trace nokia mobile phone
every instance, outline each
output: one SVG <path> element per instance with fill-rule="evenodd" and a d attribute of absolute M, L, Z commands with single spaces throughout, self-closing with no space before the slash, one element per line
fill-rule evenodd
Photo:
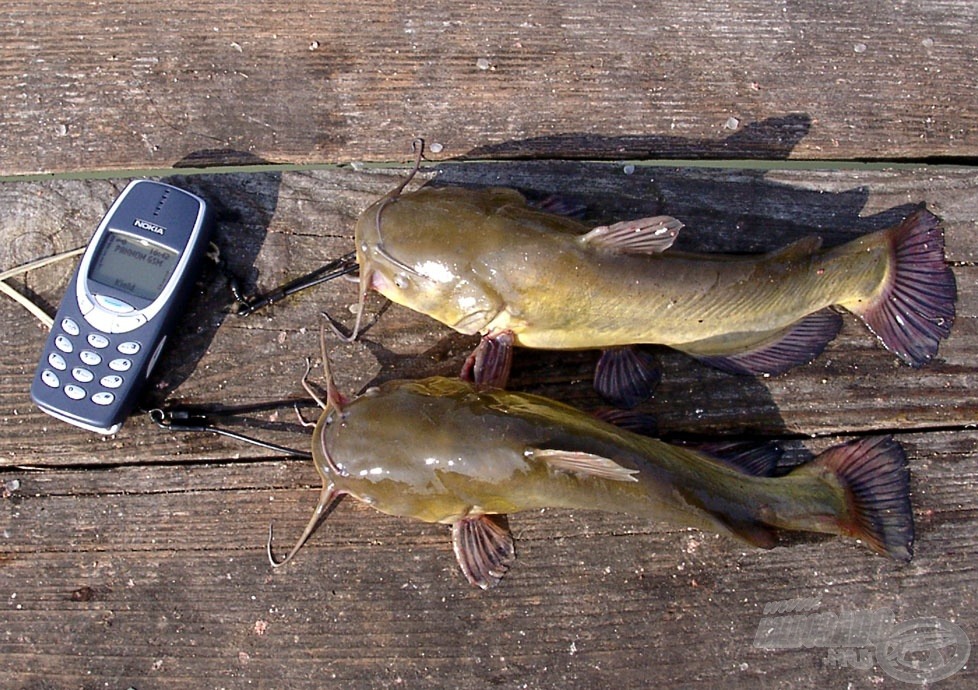
<path fill-rule="evenodd" d="M 211 225 L 207 204 L 200 197 L 167 184 L 138 179 L 129 184 L 111 206 L 90 240 L 56 315 L 31 386 L 31 399 L 46 413 L 79 427 L 105 434 L 116 433 L 136 403 L 178 315 L 184 311 L 190 287 L 194 284 L 208 245 Z"/>

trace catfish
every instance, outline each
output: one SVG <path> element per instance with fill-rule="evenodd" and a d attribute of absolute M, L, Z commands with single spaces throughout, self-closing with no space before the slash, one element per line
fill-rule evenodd
<path fill-rule="evenodd" d="M 782 476 L 770 476 L 774 464 L 753 453 L 749 463 L 722 458 L 697 448 L 675 445 L 627 431 L 555 400 L 444 377 L 389 381 L 349 401 L 337 389 L 326 367 L 327 396 L 312 438 L 313 462 L 323 482 L 319 502 L 301 537 L 282 561 L 273 557 L 271 527 L 266 553 L 274 568 L 289 562 L 340 498 L 347 494 L 383 513 L 450 525 L 455 556 L 467 581 L 483 590 L 497 584 L 515 561 L 515 547 L 507 515 L 549 508 L 618 512 L 665 524 L 712 531 L 758 547 L 773 547 L 780 531 L 812 531 L 858 538 L 874 551 L 904 562 L 912 557 L 914 530 L 906 457 L 900 444 L 889 436 L 863 438 L 831 448 Z"/>
<path fill-rule="evenodd" d="M 505 188 L 426 187 L 403 194 L 404 183 L 361 213 L 355 229 L 360 305 L 371 288 L 396 303 L 429 316 L 463 334 L 484 336 L 467 366 L 483 366 L 502 388 L 510 366 L 513 346 L 554 350 L 603 348 L 596 374 L 596 388 L 613 401 L 629 408 L 648 396 L 658 379 L 647 354 L 632 346 L 647 344 L 666 345 L 720 369 L 742 375 L 778 374 L 816 358 L 843 324 L 838 307 L 857 315 L 889 351 L 914 368 L 928 363 L 949 333 L 955 317 L 956 281 L 944 258 L 944 239 L 939 218 L 922 207 L 895 225 L 826 250 L 818 237 L 806 238 L 767 254 L 750 256 L 688 253 L 671 249 L 683 223 L 665 215 L 590 228 L 576 219 L 535 208 L 517 191 Z"/>

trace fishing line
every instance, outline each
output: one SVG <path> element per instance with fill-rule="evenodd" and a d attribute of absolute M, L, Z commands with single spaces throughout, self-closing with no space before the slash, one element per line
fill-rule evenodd
<path fill-rule="evenodd" d="M 34 302 L 7 285 L 6 280 L 52 263 L 79 255 L 85 251 L 85 247 L 77 248 L 39 259 L 5 271 L 0 272 L 0 292 L 5 294 L 26 309 L 49 330 L 53 325 L 53 319 Z"/>
<path fill-rule="evenodd" d="M 264 307 L 279 301 L 297 292 L 329 281 L 339 277 L 357 272 L 356 252 L 350 252 L 327 263 L 319 268 L 264 294 L 248 299 L 235 295 L 237 302 L 241 305 L 237 312 L 238 316 L 242 317 L 247 316 Z"/>
<path fill-rule="evenodd" d="M 276 409 L 286 406 L 293 407 L 298 412 L 299 404 L 309 404 L 305 399 L 298 401 L 281 401 L 215 408 L 205 410 L 194 408 L 176 406 L 167 408 L 154 408 L 148 411 L 149 419 L 161 429 L 173 432 L 204 432 L 222 436 L 297 458 L 312 459 L 311 453 L 266 441 L 216 425 L 211 419 Z"/>

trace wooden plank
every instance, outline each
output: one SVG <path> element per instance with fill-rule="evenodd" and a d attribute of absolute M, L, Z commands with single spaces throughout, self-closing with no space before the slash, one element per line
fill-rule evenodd
<path fill-rule="evenodd" d="M 794 537 L 772 551 L 751 550 L 712 535 L 661 526 L 616 515 L 550 510 L 513 516 L 520 558 L 507 578 L 491 593 L 472 589 L 456 571 L 445 527 L 392 519 L 349 501 L 339 507 L 292 564 L 273 572 L 265 560 L 262 541 L 272 519 L 281 543 L 299 533 L 314 502 L 315 475 L 306 463 L 280 462 L 6 472 L 0 509 L 0 628 L 0 650 L 7 686 L 23 688 L 116 686 L 146 688 L 292 687 L 487 687 L 588 688 L 612 682 L 621 687 L 647 687 L 651 672 L 662 687 L 810 687 L 886 687 L 894 682 L 877 663 L 871 669 L 847 667 L 825 646 L 767 651 L 754 644 L 768 605 L 800 597 L 819 601 L 817 613 L 867 615 L 889 608 L 899 623 L 930 616 L 957 623 L 975 640 L 976 479 L 975 431 L 901 434 L 911 462 L 918 537 L 913 563 L 900 567 L 844 540 Z M 941 683 L 950 688 L 974 687 L 975 673 L 971 666 Z M 838 438 L 805 445 L 815 452 Z"/>
<path fill-rule="evenodd" d="M 512 164 L 445 166 L 438 183 L 513 184 L 535 195 L 580 194 L 595 222 L 668 212 L 688 222 L 681 238 L 689 249 L 763 251 L 817 231 L 833 244 L 895 221 L 917 202 L 926 202 L 945 219 L 948 252 L 960 287 L 957 322 L 935 361 L 919 371 L 899 364 L 854 318 L 847 318 L 843 333 L 816 362 L 770 380 L 723 375 L 672 351 L 660 352 L 665 375 L 657 397 L 642 408 L 658 417 L 663 434 L 826 435 L 859 431 L 966 427 L 973 423 L 976 349 L 975 178 L 968 169 L 930 168 L 869 172 L 780 171 L 766 174 L 732 170 L 641 168 L 628 176 L 615 164 Z M 221 272 L 210 269 L 183 328 L 162 361 L 147 407 L 162 402 L 245 404 L 280 397 L 305 397 L 299 383 L 305 357 L 318 356 L 317 317 L 323 308 L 349 322 L 357 291 L 352 284 L 336 283 L 303 293 L 244 320 L 221 312 L 229 300 Z M 220 210 L 219 242 L 232 270 L 243 276 L 246 290 L 268 289 L 350 249 L 353 222 L 358 212 L 393 185 L 393 175 L 336 170 L 311 173 L 206 175 L 174 179 L 215 201 Z M 5 298 L 0 304 L 6 327 L 0 337 L 7 356 L 0 363 L 0 464 L 53 465 L 182 462 L 204 458 L 264 457 L 266 452 L 221 439 L 163 435 L 144 418 L 133 419 L 116 437 L 104 439 L 53 421 L 31 406 L 26 392 L 45 333 L 25 312 Z M 0 265 L 11 266 L 81 243 L 124 181 L 54 181 L 0 186 L 0 205 L 10 212 L 0 220 Z M 373 381 L 455 373 L 475 342 L 405 309 L 393 306 L 357 344 L 330 346 L 341 387 L 356 391 Z M 593 369 L 596 354 L 519 351 L 513 385 L 591 409 L 601 404 L 586 383 Z M 69 274 L 68 267 L 52 266 L 14 284 L 55 306 Z M 259 420 L 267 427 L 258 431 L 281 443 L 302 446 L 308 437 L 288 409 Z M 367 303 L 372 314 L 384 304 L 375 296 Z"/>
<path fill-rule="evenodd" d="M 394 5 L 385 1 L 280 2 L 258 6 L 236 2 L 150 4 L 75 0 L 57 4 L 12 0 L 3 4 L 0 39 L 0 174 L 268 161 L 293 163 L 404 160 L 410 140 L 421 135 L 442 147 L 440 156 L 603 158 L 797 158 L 808 159 L 974 157 L 978 149 L 975 15 L 970 0 L 934 0 L 900 4 L 898 11 L 867 0 L 851 0 L 832 9 L 766 0 L 744 0 L 700 6 L 682 1 L 625 3 L 570 0 L 554 3 L 500 2 L 487 9 L 440 0 Z"/>
<path fill-rule="evenodd" d="M 956 623 L 975 638 L 976 478 L 975 432 L 976 184 L 972 170 L 949 168 L 857 172 L 673 169 L 573 163 L 443 166 L 441 184 L 512 184 L 537 197 L 555 193 L 581 198 L 594 222 L 667 211 L 688 220 L 683 239 L 689 249 L 762 251 L 816 231 L 833 244 L 885 225 L 922 200 L 945 218 L 949 254 L 961 289 L 956 327 L 933 364 L 919 371 L 899 365 L 852 319 L 824 357 L 781 378 L 753 380 L 714 373 L 673 352 L 662 354 L 665 376 L 658 397 L 646 407 L 670 434 L 821 438 L 787 441 L 787 462 L 798 462 L 852 433 L 896 432 L 910 459 L 918 539 L 912 564 L 900 567 L 844 540 L 792 536 L 773 551 L 754 551 L 717 537 L 611 514 L 550 510 L 513 516 L 520 558 L 502 585 L 487 594 L 470 588 L 456 568 L 445 527 L 398 520 L 349 501 L 339 507 L 292 564 L 273 572 L 263 554 L 267 524 L 274 522 L 279 551 L 299 534 L 312 509 L 319 483 L 310 462 L 281 459 L 222 439 L 160 433 L 141 417 L 107 440 L 50 420 L 32 407 L 25 392 L 44 333 L 18 306 L 3 300 L 0 372 L 0 658 L 11 687 L 103 687 L 173 688 L 371 686 L 589 688 L 603 683 L 645 688 L 652 674 L 664 685 L 699 687 L 885 686 L 894 680 L 880 668 L 851 668 L 827 647 L 767 651 L 754 644 L 768 604 L 800 597 L 817 599 L 824 613 L 892 611 L 899 623 L 930 615 Z M 172 179 L 219 205 L 221 249 L 248 289 L 266 289 L 350 248 L 352 224 L 358 212 L 394 184 L 395 175 L 344 169 L 303 173 L 208 175 Z M 152 399 L 236 403 L 298 395 L 303 357 L 317 352 L 316 315 L 323 308 L 347 320 L 355 289 L 340 282 L 299 295 L 245 321 L 219 312 L 225 301 L 222 275 L 208 272 L 174 350 L 164 360 Z M 0 185 L 0 265 L 5 267 L 81 243 L 124 181 L 59 181 Z M 455 372 L 473 341 L 392 306 L 358 344 L 333 346 L 331 354 L 344 390 L 354 390 L 374 380 Z M 515 385 L 593 408 L 598 402 L 586 383 L 594 355 L 519 352 Z M 64 288 L 68 267 L 50 267 L 13 284 L 54 305 Z M 263 418 L 258 434 L 301 447 L 307 437 L 287 409 Z M 971 688 L 976 676 L 969 666 L 942 685 Z"/>

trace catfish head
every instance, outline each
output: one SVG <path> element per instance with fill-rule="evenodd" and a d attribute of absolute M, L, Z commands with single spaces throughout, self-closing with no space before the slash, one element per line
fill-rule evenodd
<path fill-rule="evenodd" d="M 491 276 L 485 261 L 485 238 L 473 241 L 480 233 L 463 232 L 467 208 L 452 209 L 452 199 L 437 189 L 423 189 L 409 194 L 385 196 L 361 214 L 355 228 L 357 260 L 360 267 L 359 310 L 362 314 L 366 292 L 372 288 L 394 302 L 431 317 L 466 335 L 484 332 L 505 306 L 503 300 L 490 284 Z M 358 315 L 355 333 L 361 323 Z"/>

